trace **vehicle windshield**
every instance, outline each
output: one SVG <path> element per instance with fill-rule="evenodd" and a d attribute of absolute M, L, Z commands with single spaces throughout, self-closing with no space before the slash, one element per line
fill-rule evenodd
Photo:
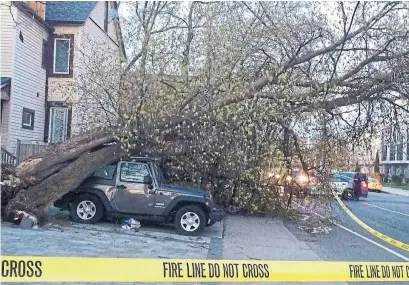
<path fill-rule="evenodd" d="M 165 181 L 164 177 L 163 172 L 160 168 L 156 163 L 153 163 L 153 169 L 155 173 L 156 179 L 157 177 L 158 184 L 161 184 L 165 182 Z"/>
<path fill-rule="evenodd" d="M 352 179 L 354 177 L 354 173 L 352 172 L 341 172 L 336 174 L 338 174 L 338 175 L 350 178 Z"/>

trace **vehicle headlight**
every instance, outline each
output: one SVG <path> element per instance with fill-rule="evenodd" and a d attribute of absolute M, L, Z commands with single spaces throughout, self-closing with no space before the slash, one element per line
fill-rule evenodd
<path fill-rule="evenodd" d="M 308 182 L 308 177 L 304 175 L 301 175 L 299 178 L 300 182 Z"/>

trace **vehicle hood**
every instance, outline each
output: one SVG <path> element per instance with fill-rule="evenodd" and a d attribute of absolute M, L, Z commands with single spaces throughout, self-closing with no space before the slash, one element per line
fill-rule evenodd
<path fill-rule="evenodd" d="M 181 186 L 170 185 L 166 184 L 163 184 L 159 186 L 159 190 L 175 192 L 186 194 L 201 196 L 202 197 L 207 194 L 207 192 L 199 188 L 193 188 Z"/>

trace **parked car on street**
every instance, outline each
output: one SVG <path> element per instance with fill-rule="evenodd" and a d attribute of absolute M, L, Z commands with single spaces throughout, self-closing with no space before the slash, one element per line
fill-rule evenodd
<path fill-rule="evenodd" d="M 371 177 L 368 177 L 368 190 L 370 191 L 379 192 L 379 193 L 381 192 L 383 187 L 381 183 L 376 179 Z"/>
<path fill-rule="evenodd" d="M 140 221 L 152 221 L 173 224 L 179 234 L 194 235 L 203 230 L 206 226 L 210 226 L 223 219 L 224 214 L 215 207 L 211 194 L 203 190 L 166 184 L 163 173 L 155 159 L 145 158 L 134 158 L 106 166 L 98 170 L 81 184 L 76 190 L 68 193 L 55 202 L 54 206 L 64 209 L 70 210 L 72 219 L 80 223 L 95 223 L 99 221 L 105 216 L 130 217 Z"/>
<path fill-rule="evenodd" d="M 351 193 L 351 189 L 353 193 L 353 177 L 354 173 L 352 172 L 341 172 L 333 175 L 331 182 L 331 184 L 335 189 L 335 190 L 340 197 L 344 198 Z M 361 183 L 361 196 L 365 198 L 367 198 L 368 194 L 368 188 L 365 182 L 363 180 Z M 346 174 L 348 175 L 343 175 Z"/>

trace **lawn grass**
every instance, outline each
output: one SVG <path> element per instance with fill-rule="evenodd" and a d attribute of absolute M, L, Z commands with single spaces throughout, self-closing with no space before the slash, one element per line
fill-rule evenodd
<path fill-rule="evenodd" d="M 387 183 L 383 183 L 384 188 L 385 187 L 396 188 L 405 190 L 409 190 L 409 184 L 403 184 Z"/>

